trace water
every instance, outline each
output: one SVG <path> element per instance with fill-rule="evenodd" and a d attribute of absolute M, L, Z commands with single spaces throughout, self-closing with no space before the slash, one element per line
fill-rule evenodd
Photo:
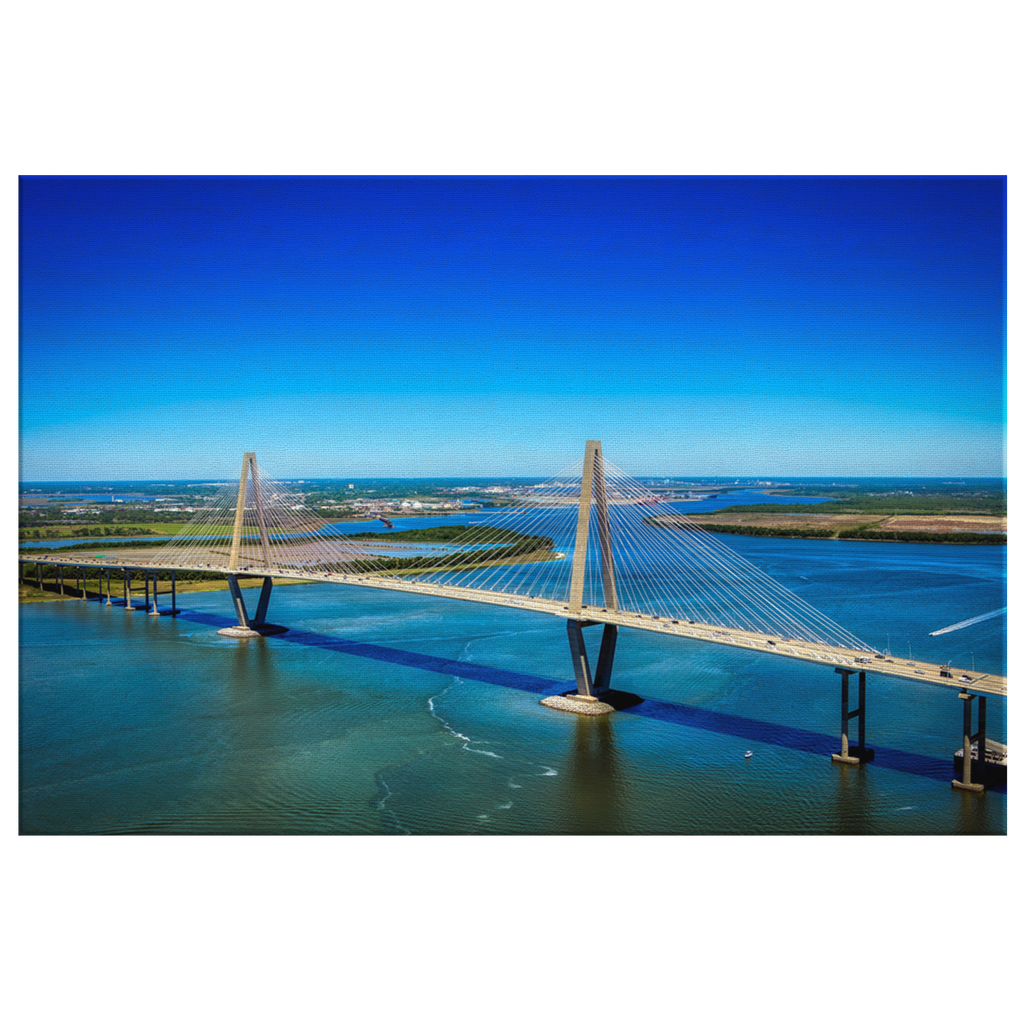
<path fill-rule="evenodd" d="M 616 655 L 614 685 L 647 698 L 643 704 L 605 719 L 580 718 L 541 707 L 540 696 L 570 689 L 571 671 L 563 621 L 520 610 L 320 584 L 275 587 L 270 618 L 291 628 L 281 637 L 239 643 L 217 636 L 216 629 L 232 622 L 227 591 L 180 595 L 186 613 L 173 620 L 77 600 L 21 606 L 21 831 L 25 833 L 284 833 L 1005 834 L 1006 793 L 964 794 L 950 789 L 952 752 L 960 746 L 961 704 L 954 691 L 868 674 L 867 736 L 877 761 L 864 769 L 832 765 L 827 754 L 838 748 L 839 680 L 829 669 L 752 652 L 623 630 Z M 1005 549 L 729 537 L 729 544 L 869 643 L 928 661 L 942 660 L 1005 674 L 1005 617 L 932 639 L 927 632 L 1005 606 Z M 1005 700 L 988 700 L 989 735 L 1005 741 Z"/>

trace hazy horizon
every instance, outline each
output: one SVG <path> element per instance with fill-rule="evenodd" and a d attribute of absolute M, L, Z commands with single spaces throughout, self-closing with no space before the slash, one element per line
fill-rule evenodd
<path fill-rule="evenodd" d="M 768 486 L 775 483 L 838 483 L 856 481 L 887 482 L 934 481 L 944 483 L 1006 483 L 1006 476 L 967 477 L 962 475 L 930 476 L 887 476 L 875 475 L 853 476 L 808 476 L 780 475 L 772 477 L 755 474 L 734 474 L 716 475 L 655 472 L 640 474 L 639 479 L 666 480 L 675 483 L 695 482 L 734 483 Z M 451 481 L 502 481 L 541 482 L 547 478 L 535 476 L 484 475 L 438 476 L 371 476 L 365 477 L 343 476 L 315 476 L 311 474 L 294 473 L 275 478 L 284 483 L 363 482 L 383 482 L 402 481 L 440 484 Z M 237 483 L 229 477 L 179 477 L 175 478 L 132 478 L 40 480 L 20 480 L 19 487 L 80 484 L 103 485 L 141 484 L 156 485 Z"/>
<path fill-rule="evenodd" d="M 1005 471 L 1005 177 L 23 177 L 20 182 L 21 473 L 35 480 L 221 477 L 250 449 L 270 468 L 300 466 L 317 478 L 549 475 L 580 458 L 586 438 L 602 438 L 607 459 L 635 477 L 664 473 L 666 466 L 701 465 L 705 476 L 1001 476 Z"/>

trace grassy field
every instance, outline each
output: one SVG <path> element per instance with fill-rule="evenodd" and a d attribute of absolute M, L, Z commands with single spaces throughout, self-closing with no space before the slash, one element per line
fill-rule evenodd
<path fill-rule="evenodd" d="M 929 532 L 978 531 L 985 532 L 1006 532 L 1007 522 L 1005 516 L 970 515 L 880 515 L 845 513 L 781 513 L 745 510 L 692 515 L 687 518 L 702 525 L 719 523 L 763 527 L 790 526 L 804 528 L 839 530 L 860 527 L 883 530 L 911 530 Z"/>

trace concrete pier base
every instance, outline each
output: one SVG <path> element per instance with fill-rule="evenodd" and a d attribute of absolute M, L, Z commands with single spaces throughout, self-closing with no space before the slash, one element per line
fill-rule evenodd
<path fill-rule="evenodd" d="M 633 706 L 642 702 L 642 697 L 622 691 L 606 690 L 594 696 L 584 696 L 575 691 L 570 690 L 563 694 L 550 696 L 542 699 L 539 703 L 553 709 L 581 715 L 594 716 L 606 715 Z"/>
<path fill-rule="evenodd" d="M 977 783 L 965 783 L 955 778 L 950 784 L 953 789 L 977 793 L 984 793 L 986 788 L 983 784 Z"/>
<path fill-rule="evenodd" d="M 264 622 L 269 603 L 272 587 L 272 577 L 264 577 L 261 589 L 258 608 L 256 617 L 251 619 L 248 614 L 237 576 L 229 574 L 227 578 L 238 621 L 237 625 L 223 628 L 217 631 L 219 635 L 237 639 L 245 639 L 280 634 L 288 631 L 287 627 L 271 624 Z"/>
<path fill-rule="evenodd" d="M 834 763 L 852 764 L 854 765 L 873 761 L 875 756 L 875 751 L 870 748 L 863 748 L 855 745 L 853 746 L 848 746 L 846 755 L 839 753 L 832 753 L 831 758 Z"/>
<path fill-rule="evenodd" d="M 258 638 L 263 636 L 276 635 L 289 631 L 287 627 L 270 624 L 254 625 L 245 626 L 237 625 L 223 628 L 217 631 L 218 635 L 236 639 Z"/>

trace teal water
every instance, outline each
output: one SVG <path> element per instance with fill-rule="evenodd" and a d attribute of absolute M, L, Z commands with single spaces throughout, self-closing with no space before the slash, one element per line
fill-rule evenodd
<path fill-rule="evenodd" d="M 866 768 L 833 766 L 827 755 L 838 746 L 839 680 L 830 670 L 767 655 L 623 630 L 616 655 L 615 685 L 646 698 L 637 708 L 597 721 L 539 706 L 540 696 L 569 689 L 571 672 L 563 621 L 524 611 L 323 584 L 276 587 L 269 618 L 291 628 L 280 637 L 238 642 L 217 636 L 216 629 L 231 622 L 227 592 L 182 595 L 183 616 L 155 618 L 94 602 L 57 602 L 21 607 L 21 831 L 25 833 L 266 833 L 1003 834 L 1006 830 L 1006 793 L 962 794 L 950 788 L 952 752 L 960 746 L 961 703 L 953 691 L 869 675 L 867 733 L 878 759 Z M 927 632 L 1005 606 L 1005 549 L 728 537 L 733 547 L 870 644 L 927 660 L 1005 673 L 1005 618 L 998 618 L 934 639 Z M 989 699 L 989 735 L 1005 741 L 1005 701 Z"/>

